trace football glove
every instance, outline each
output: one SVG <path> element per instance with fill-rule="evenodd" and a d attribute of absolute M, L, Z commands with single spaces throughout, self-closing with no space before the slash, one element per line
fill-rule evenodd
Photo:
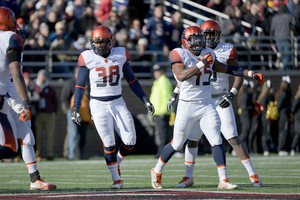
<path fill-rule="evenodd" d="M 171 108 L 174 104 L 174 103 L 176 100 L 178 96 L 178 93 L 173 92 L 167 104 L 167 110 L 169 114 L 171 112 Z"/>
<path fill-rule="evenodd" d="M 18 114 L 20 115 L 22 112 L 24 108 L 24 106 L 20 103 L 16 101 L 16 100 L 11 97 L 9 99 L 10 105 L 13 111 Z"/>
<path fill-rule="evenodd" d="M 252 78 L 255 78 L 253 79 L 258 80 L 258 84 L 260 84 L 264 82 L 265 80 L 264 75 L 260 73 L 254 72 L 252 74 Z"/>
<path fill-rule="evenodd" d="M 148 111 L 148 115 L 153 115 L 155 111 L 155 109 L 153 105 L 149 100 L 147 97 L 144 101 L 144 105 L 145 105 Z"/>
<path fill-rule="evenodd" d="M 23 101 L 24 108 L 23 109 L 20 115 L 19 120 L 22 121 L 27 121 L 31 119 L 31 105 L 29 100 L 25 100 L 27 101 Z"/>
<path fill-rule="evenodd" d="M 200 70 L 205 67 L 213 63 L 213 59 L 211 55 L 211 53 L 208 53 L 204 55 L 201 61 L 196 64 L 196 65 L 199 69 Z"/>
<path fill-rule="evenodd" d="M 0 109 L 4 108 L 3 107 L 4 101 L 4 96 L 2 95 L 0 95 Z"/>
<path fill-rule="evenodd" d="M 74 108 L 73 107 L 71 115 L 71 119 L 73 122 L 74 123 L 78 125 L 81 125 L 82 120 L 78 109 Z"/>
<path fill-rule="evenodd" d="M 222 96 L 219 100 L 220 101 L 219 106 L 222 108 L 226 108 L 230 106 L 233 100 L 234 94 L 231 92 L 229 92 L 229 93 Z"/>

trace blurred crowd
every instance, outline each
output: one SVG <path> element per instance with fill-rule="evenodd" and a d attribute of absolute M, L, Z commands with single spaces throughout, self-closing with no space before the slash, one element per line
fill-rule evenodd
<path fill-rule="evenodd" d="M 122 3 L 112 0 L 93 1 L 89 0 L 2 0 L 0 6 L 8 7 L 13 10 L 17 18 L 17 22 L 25 32 L 25 50 L 73 50 L 82 51 L 90 48 L 90 37 L 92 29 L 99 25 L 106 25 L 114 32 L 114 44 L 126 47 L 129 50 L 134 50 L 138 52 L 132 55 L 132 61 L 165 61 L 169 51 L 180 46 L 180 36 L 184 29 L 182 19 L 185 18 L 197 23 L 199 27 L 204 20 L 180 13 L 168 6 L 165 10 L 171 13 L 170 20 L 166 21 L 163 18 L 165 8 L 161 5 L 146 4 L 141 0 L 126 0 Z M 291 64 L 291 55 L 285 53 L 292 49 L 286 44 L 291 44 L 290 37 L 299 35 L 300 5 L 297 0 L 203 0 L 196 0 L 195 2 L 230 16 L 220 22 L 223 36 L 235 36 L 226 42 L 241 43 L 241 36 L 259 35 L 256 27 L 262 27 L 264 36 L 277 36 L 277 41 L 264 40 L 259 42 L 272 43 L 272 47 L 260 48 L 261 51 L 268 49 L 277 53 L 270 59 L 276 60 L 276 54 L 281 60 L 281 69 L 292 69 L 296 67 Z M 67 61 L 77 61 L 77 55 L 58 54 L 53 56 L 53 61 L 63 63 L 53 68 L 53 72 L 73 73 L 74 67 L 63 65 Z M 24 61 L 46 61 L 45 56 L 24 54 Z M 184 4 L 186 8 L 210 18 L 215 19 L 215 15 L 209 13 L 191 6 Z M 151 72 L 151 66 L 142 63 L 137 66 L 132 66 L 135 72 Z M 153 59 L 145 50 L 164 51 Z M 36 72 L 45 66 L 31 67 L 25 66 L 25 71 Z M 262 57 L 258 55 L 253 55 L 250 60 L 269 60 L 268 56 Z M 247 28 L 241 25 L 242 20 L 251 24 L 251 28 Z M 275 68 L 279 66 L 264 66 L 268 69 Z M 257 48 L 254 44 L 253 40 L 250 48 Z M 169 2 L 177 4 L 177 0 L 170 0 Z M 244 60 L 245 56 L 241 55 L 239 59 Z"/>
<path fill-rule="evenodd" d="M 243 85 L 239 91 L 238 96 L 239 115 L 241 124 L 241 129 L 239 136 L 245 143 L 247 145 L 249 152 L 253 154 L 262 153 L 267 157 L 272 152 L 276 152 L 280 156 L 286 156 L 289 154 L 293 156 L 299 147 L 300 135 L 300 84 L 295 95 L 292 94 L 291 87 L 291 80 L 289 76 L 283 76 L 280 86 L 277 91 L 272 87 L 272 83 L 269 79 L 262 84 L 253 85 L 255 84 L 251 81 L 249 82 L 245 80 Z M 226 151 L 230 152 L 230 146 L 228 146 Z"/>

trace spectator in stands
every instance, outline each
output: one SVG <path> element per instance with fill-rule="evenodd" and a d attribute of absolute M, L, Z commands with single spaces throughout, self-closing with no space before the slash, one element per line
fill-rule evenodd
<path fill-rule="evenodd" d="M 53 4 L 52 3 L 51 11 L 54 11 L 56 15 L 57 19 L 57 21 L 61 21 L 64 14 L 65 8 L 65 4 L 64 6 L 65 0 L 55 0 Z"/>
<path fill-rule="evenodd" d="M 251 0 L 247 0 L 242 4 L 241 9 L 241 11 L 243 16 L 248 13 L 250 12 L 251 6 Z"/>
<path fill-rule="evenodd" d="M 45 6 L 40 6 L 40 8 L 36 10 L 37 15 L 41 22 L 42 23 L 47 21 L 47 7 Z"/>
<path fill-rule="evenodd" d="M 262 24 L 260 22 L 260 18 L 258 14 L 259 12 L 259 8 L 256 2 L 252 2 L 251 4 L 250 11 L 251 12 L 249 12 L 243 16 L 244 20 L 249 23 L 250 23 L 251 27 L 252 28 L 246 28 L 246 32 L 249 34 L 253 34 L 254 35 L 256 34 L 256 30 L 255 26 L 259 26 L 262 27 Z"/>
<path fill-rule="evenodd" d="M 292 106 L 292 112 L 294 116 L 294 131 L 295 133 L 292 141 L 291 148 L 291 156 L 294 156 L 295 154 L 296 148 L 299 144 L 300 138 L 300 85 L 299 85 L 295 96 L 294 99 Z"/>
<path fill-rule="evenodd" d="M 83 4 L 83 0 L 74 0 L 74 7 L 75 5 L 74 10 L 74 15 L 77 22 L 79 19 L 82 15 L 82 14 L 85 10 L 86 9 L 84 5 Z"/>
<path fill-rule="evenodd" d="M 71 39 L 69 34 L 66 32 L 65 31 L 65 25 L 63 21 L 60 21 L 55 24 L 55 31 L 50 33 L 47 43 L 49 44 L 50 42 L 50 46 L 56 46 L 58 45 L 57 41 L 62 39 L 63 40 L 65 45 L 63 47 L 62 43 L 59 43 L 60 45 L 59 49 L 64 50 L 68 49 L 71 43 Z"/>
<path fill-rule="evenodd" d="M 76 38 L 77 36 L 77 31 L 75 27 L 74 28 L 75 24 L 74 9 L 74 5 L 72 1 L 69 1 L 67 7 L 66 5 L 64 19 L 66 27 L 66 31 L 72 38 Z"/>
<path fill-rule="evenodd" d="M 143 33 L 147 36 L 149 41 L 149 47 L 148 45 L 149 50 L 158 51 L 164 51 L 164 54 L 169 52 L 168 46 L 166 44 L 166 36 L 170 37 L 170 32 L 168 31 L 168 27 L 167 23 L 163 20 L 163 14 L 162 7 L 159 5 L 155 7 L 153 12 L 154 16 L 150 18 L 149 18 L 148 22 L 143 28 Z M 157 57 L 157 61 L 163 61 L 164 59 L 164 55 L 159 54 Z"/>
<path fill-rule="evenodd" d="M 39 35 L 39 28 L 41 23 L 40 20 L 37 15 L 34 14 L 30 16 L 30 22 L 27 30 L 27 34 L 29 39 L 33 38 L 37 39 Z"/>
<path fill-rule="evenodd" d="M 248 149 L 250 153 L 257 154 L 259 151 L 258 146 L 258 142 L 260 145 L 261 131 L 261 116 L 262 107 L 259 101 L 258 100 L 259 95 L 261 92 L 261 84 L 257 84 L 254 88 L 252 93 L 252 97 L 253 109 L 251 121 L 251 126 L 248 138 Z"/>
<path fill-rule="evenodd" d="M 205 5 L 208 7 L 216 11 L 223 13 L 223 12 L 225 8 L 225 4 L 223 0 L 211 0 Z M 212 14 L 211 14 L 207 12 L 205 15 L 210 18 L 213 19 L 215 19 L 216 15 Z"/>
<path fill-rule="evenodd" d="M 110 28 L 114 36 L 120 29 L 125 28 L 125 26 L 120 19 L 117 12 L 113 10 L 112 9 L 109 13 L 109 19 L 104 20 L 104 23 L 103 21 L 102 25 L 107 26 Z"/>
<path fill-rule="evenodd" d="M 21 4 L 19 17 L 23 18 L 26 24 L 29 22 L 29 18 L 32 13 L 34 12 L 35 8 L 35 4 L 36 0 L 26 0 Z"/>
<path fill-rule="evenodd" d="M 269 80 L 268 80 L 263 84 L 261 92 L 258 98 L 259 103 L 262 105 L 263 109 L 261 114 L 262 132 L 262 139 L 261 137 L 262 144 L 262 148 L 264 156 L 268 156 L 269 154 L 269 148 L 271 136 L 271 123 L 270 119 L 266 118 L 266 114 L 268 110 L 268 105 L 275 100 L 274 94 L 272 87 L 271 81 Z"/>
<path fill-rule="evenodd" d="M 51 7 L 49 3 L 49 0 L 39 0 L 35 5 L 36 10 L 38 10 L 42 7 L 46 7 L 46 12 L 45 16 L 48 16 L 51 10 Z M 44 20 L 43 22 L 45 22 Z"/>
<path fill-rule="evenodd" d="M 103 20 L 109 19 L 109 14 L 112 8 L 112 5 L 111 0 L 102 0 L 98 7 L 98 11 L 95 14 L 96 18 L 98 23 L 102 23 L 105 21 Z"/>
<path fill-rule="evenodd" d="M 36 122 L 36 146 L 37 152 L 36 150 L 37 161 L 41 160 L 41 156 L 42 146 L 46 146 L 46 154 L 47 160 L 53 160 L 54 158 L 53 144 L 54 134 L 55 120 L 55 116 L 58 110 L 58 102 L 56 94 L 55 89 L 49 85 L 48 73 L 44 68 L 38 72 L 37 78 L 35 82 L 31 87 L 32 90 L 39 95 L 39 102 L 36 106 L 37 113 Z M 45 145 L 42 144 L 42 133 L 43 129 L 45 131 L 46 141 Z"/>
<path fill-rule="evenodd" d="M 128 36 L 128 31 L 124 28 L 123 28 L 115 34 L 115 38 L 116 46 L 119 46 L 126 47 L 127 50 L 135 50 L 135 46 L 133 42 Z"/>
<path fill-rule="evenodd" d="M 47 40 L 49 36 L 49 28 L 47 24 L 46 23 L 42 23 L 39 28 L 39 32 L 41 36 L 42 35 L 45 39 L 47 43 Z M 44 44 L 49 48 L 50 47 L 46 44 L 48 43 Z"/>
<path fill-rule="evenodd" d="M 49 32 L 51 33 L 51 32 L 55 31 L 55 25 L 57 21 L 57 17 L 55 12 L 54 11 L 50 11 L 49 15 L 48 16 L 46 24 L 47 24 L 49 28 Z"/>
<path fill-rule="evenodd" d="M 16 22 L 17 22 L 22 30 L 26 31 L 26 28 L 28 28 L 24 26 L 26 26 L 25 22 L 23 18 L 17 18 Z"/>
<path fill-rule="evenodd" d="M 86 31 L 87 29 L 91 29 L 95 28 L 98 24 L 93 12 L 93 8 L 89 6 L 87 6 L 85 10 L 82 14 L 82 15 L 76 24 L 76 28 L 78 32 L 78 34 L 82 34 L 83 35 Z"/>
<path fill-rule="evenodd" d="M 286 5 L 288 10 L 291 15 L 294 15 L 296 8 L 299 3 L 299 0 L 289 0 L 287 4 Z"/>
<path fill-rule="evenodd" d="M 229 19 L 226 19 L 222 20 L 222 23 L 220 23 L 222 32 L 222 35 L 226 36 L 231 35 L 235 34 L 233 33 L 238 33 L 241 35 L 243 35 L 244 31 L 244 29 L 242 25 L 241 24 L 242 18 L 242 14 L 238 6 L 234 7 L 233 7 L 230 5 L 229 5 L 225 7 L 225 12 L 228 16 L 229 14 Z M 232 41 L 227 41 L 230 42 Z"/>
<path fill-rule="evenodd" d="M 138 45 L 137 44 L 140 38 L 145 37 L 145 36 L 142 32 L 141 27 L 141 23 L 139 19 L 137 18 L 135 19 L 134 19 L 131 25 L 129 32 L 129 36 L 132 41 L 133 41 L 134 45 Z"/>
<path fill-rule="evenodd" d="M 248 143 L 248 137 L 250 132 L 251 126 L 252 115 L 253 107 L 252 97 L 253 87 L 247 80 L 244 80 L 244 82 L 238 93 L 239 93 L 238 96 L 239 105 L 240 109 L 239 110 L 241 126 L 241 131 L 239 136 L 240 138 L 245 144 L 248 148 L 249 141 Z"/>
<path fill-rule="evenodd" d="M 64 150 L 64 156 L 72 159 L 75 158 L 75 149 L 77 142 L 72 139 L 72 136 L 76 136 L 77 132 L 77 126 L 72 122 L 71 117 L 71 112 L 70 105 L 71 99 L 74 94 L 77 77 L 79 66 L 76 66 L 74 70 L 74 76 L 65 83 L 62 89 L 60 98 L 61 102 L 61 107 L 64 114 L 66 115 L 67 119 L 67 133 L 65 139 L 66 140 L 67 138 L 68 142 L 65 141 L 65 145 L 66 143 L 68 147 L 68 150 Z M 68 151 L 70 147 L 71 151 Z M 64 149 L 66 148 L 65 146 Z M 68 153 L 65 152 L 67 151 Z"/>
<path fill-rule="evenodd" d="M 290 126 L 291 126 L 290 122 L 291 104 L 292 94 L 290 84 L 290 77 L 288 76 L 283 76 L 279 90 L 276 92 L 276 96 L 275 100 L 277 101 L 277 108 L 279 112 L 278 133 L 279 131 L 278 140 L 279 144 L 278 145 L 278 155 L 281 156 L 287 156 L 288 154 L 287 152 L 289 148 L 289 145 L 287 144 L 287 140 L 290 135 Z"/>
<path fill-rule="evenodd" d="M 290 40 L 292 28 L 295 27 L 296 23 L 294 16 L 288 13 L 288 11 L 286 5 L 282 4 L 279 7 L 279 9 L 278 14 L 273 17 L 271 23 L 270 35 L 275 37 L 276 44 L 281 55 L 282 63 L 283 64 L 280 70 L 287 70 L 292 68 L 292 66 L 288 63 L 291 62 L 292 55 L 291 54 L 291 45 Z M 275 48 L 274 45 L 273 48 Z"/>
<path fill-rule="evenodd" d="M 156 109 L 154 114 L 152 118 L 155 125 L 155 137 L 159 137 L 159 143 L 157 151 L 155 158 L 157 158 L 160 156 L 161 152 L 164 147 L 170 140 L 168 136 L 169 134 L 169 130 L 170 126 L 169 124 L 170 114 L 168 113 L 167 106 L 168 101 L 172 94 L 173 89 L 172 85 L 170 81 L 164 74 L 164 68 L 161 66 L 157 64 L 156 63 L 153 67 L 153 72 L 155 80 L 151 89 L 150 101 L 152 102 Z"/>
<path fill-rule="evenodd" d="M 181 47 L 181 36 L 184 29 L 182 20 L 182 16 L 181 12 L 177 11 L 175 11 L 172 17 L 171 16 L 172 22 L 169 24 L 170 28 L 170 37 L 166 37 L 167 41 L 166 41 L 170 50 L 175 49 L 173 48 Z"/>

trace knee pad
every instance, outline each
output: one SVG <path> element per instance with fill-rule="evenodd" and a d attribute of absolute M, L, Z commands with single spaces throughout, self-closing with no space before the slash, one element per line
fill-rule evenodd
<path fill-rule="evenodd" d="M 187 146 L 190 148 L 194 148 L 198 147 L 198 143 L 200 142 L 196 141 L 187 140 Z"/>
<path fill-rule="evenodd" d="M 222 143 L 222 137 L 219 135 L 217 135 L 214 137 L 209 141 L 211 146 L 221 145 Z"/>

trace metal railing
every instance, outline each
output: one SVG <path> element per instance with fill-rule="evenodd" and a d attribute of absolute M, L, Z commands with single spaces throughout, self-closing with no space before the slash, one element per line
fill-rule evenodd
<path fill-rule="evenodd" d="M 225 42 L 229 42 L 233 44 L 236 48 L 238 52 L 238 57 L 239 65 L 249 69 L 259 69 L 264 70 L 269 67 L 274 66 L 278 68 L 282 65 L 280 59 L 281 55 L 279 52 L 272 49 L 272 43 L 268 42 L 274 39 L 274 37 L 267 36 L 257 37 L 247 37 L 241 36 L 235 44 L 232 40 L 236 40 L 232 37 L 222 37 L 221 40 Z M 23 63 L 24 68 L 33 68 L 38 67 L 47 69 L 51 74 L 51 78 L 69 78 L 73 76 L 72 71 L 68 73 L 55 73 L 54 71 L 55 67 L 62 67 L 71 68 L 77 66 L 77 59 L 69 61 L 65 60 L 55 61 L 55 57 L 58 55 L 67 55 L 72 56 L 76 58 L 80 55 L 81 51 L 31 51 L 33 50 L 28 51 L 24 50 L 24 58 L 29 55 L 30 56 L 35 56 L 38 60 L 42 57 L 45 57 L 44 61 L 25 61 Z M 133 67 L 141 67 L 145 66 L 150 68 L 155 64 L 159 64 L 165 67 L 166 71 L 166 75 L 169 77 L 173 77 L 172 71 L 168 61 L 168 57 L 166 54 L 164 61 L 157 62 L 157 55 L 164 55 L 164 51 L 152 51 L 148 50 L 144 52 L 145 55 L 149 55 L 150 59 L 145 61 L 136 61 L 132 60 L 130 65 Z M 291 49 L 288 53 L 292 58 L 289 64 L 295 68 L 298 66 L 298 60 L 299 48 L 298 44 L 300 40 L 300 37 L 293 37 L 288 39 L 291 39 L 290 48 Z M 136 71 L 135 74 L 138 78 L 152 78 L 152 73 L 148 72 L 140 72 Z M 129 51 L 132 58 L 140 52 L 137 51 Z M 36 77 L 36 73 L 34 73 L 30 76 Z M 253 56 L 259 59 L 257 60 L 253 60 Z M 273 44 L 276 46 L 276 43 Z"/>

